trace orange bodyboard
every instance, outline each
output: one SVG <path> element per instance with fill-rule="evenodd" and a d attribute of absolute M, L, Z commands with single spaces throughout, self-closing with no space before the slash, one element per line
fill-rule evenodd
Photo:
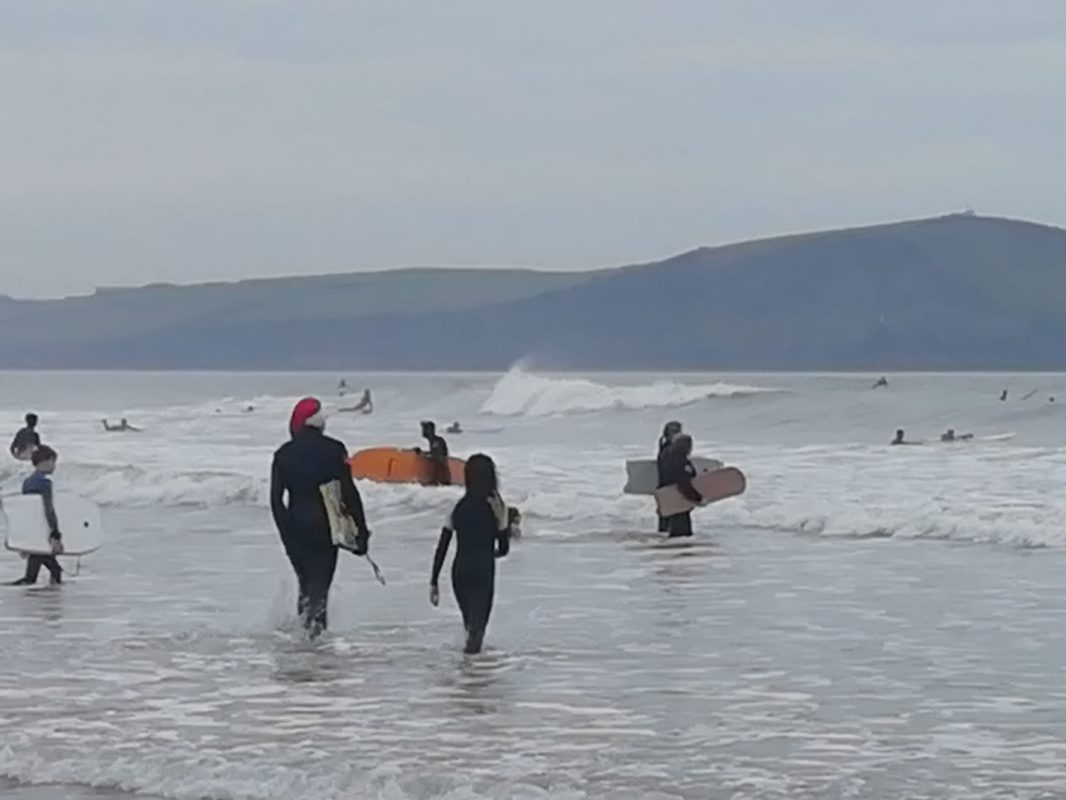
<path fill-rule="evenodd" d="M 410 449 L 388 448 L 374 448 L 357 452 L 349 461 L 353 478 L 389 483 L 414 483 L 428 485 L 433 484 L 432 465 L 425 455 Z M 449 464 L 452 485 L 464 486 L 464 476 L 465 462 L 456 458 L 449 458 Z"/>

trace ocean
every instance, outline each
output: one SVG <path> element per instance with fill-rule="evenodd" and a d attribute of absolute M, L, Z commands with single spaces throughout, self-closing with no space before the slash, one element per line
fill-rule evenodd
<path fill-rule="evenodd" d="M 0 373 L 0 421 L 14 435 L 26 410 L 40 413 L 42 438 L 61 453 L 56 485 L 102 503 L 109 540 L 60 589 L 0 587 L 0 795 L 11 800 L 420 800 L 642 798 L 1057 798 L 1066 795 L 1066 591 L 1066 375 L 894 374 L 887 389 L 871 389 L 877 375 L 559 375 L 516 370 L 504 374 L 348 374 Z M 374 390 L 374 415 L 333 414 L 328 430 L 351 448 L 419 445 L 419 420 L 461 421 L 466 432 L 447 437 L 454 454 L 489 453 L 498 462 L 506 500 L 522 508 L 524 535 L 499 567 L 496 604 L 483 655 L 464 657 L 461 624 L 446 580 L 439 610 L 428 603 L 428 578 L 436 538 L 458 489 L 361 484 L 384 588 L 361 558 L 343 557 L 332 596 L 330 633 L 312 644 L 295 625 L 295 583 L 267 511 L 268 469 L 295 400 L 311 393 L 335 409 L 356 402 L 363 386 Z M 656 537 L 653 504 L 621 493 L 627 458 L 652 457 L 662 424 L 676 417 L 696 438 L 696 452 L 742 468 L 749 479 L 746 495 L 697 512 L 694 540 L 674 545 Z M 3 492 L 17 492 L 25 467 L 9 458 L 0 471 Z M 128 417 L 141 433 L 104 433 L 104 418 Z M 0 580 L 21 575 L 19 557 L 1 554 Z M 900 427 L 924 446 L 888 447 Z M 945 429 L 975 434 L 966 443 L 940 444 Z M 351 394 L 337 397 L 342 376 Z"/>

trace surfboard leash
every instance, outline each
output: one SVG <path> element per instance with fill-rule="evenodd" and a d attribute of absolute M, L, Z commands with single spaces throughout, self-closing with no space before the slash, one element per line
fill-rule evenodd
<path fill-rule="evenodd" d="M 379 583 L 383 586 L 387 585 L 385 577 L 379 567 L 369 555 L 365 553 L 364 557 L 373 569 L 375 576 Z"/>

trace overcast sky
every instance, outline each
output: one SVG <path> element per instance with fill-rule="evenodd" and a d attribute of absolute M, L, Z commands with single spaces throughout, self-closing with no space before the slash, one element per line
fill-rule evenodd
<path fill-rule="evenodd" d="M 1066 224 L 1066 3 L 1061 0 L 832 0 L 482 0 L 275 2 L 271 0 L 7 1 L 0 31 L 0 291 L 20 296 L 77 293 L 99 285 L 182 282 L 409 265 L 506 264 L 584 268 L 654 259 L 696 246 L 793 231 L 937 214 L 971 205 L 981 212 Z"/>

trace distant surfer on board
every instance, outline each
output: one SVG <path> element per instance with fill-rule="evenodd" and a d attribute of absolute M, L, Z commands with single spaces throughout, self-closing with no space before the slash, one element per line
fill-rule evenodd
<path fill-rule="evenodd" d="M 692 436 L 682 433 L 675 436 L 662 461 L 661 472 L 661 480 L 664 486 L 675 485 L 684 497 L 694 503 L 699 504 L 703 502 L 703 496 L 692 486 L 692 480 L 698 474 L 690 459 L 693 448 Z M 667 531 L 669 538 L 693 536 L 692 526 L 691 510 L 665 518 Z"/>
<path fill-rule="evenodd" d="M 23 483 L 22 495 L 41 495 L 43 501 L 44 513 L 50 529 L 49 542 L 54 552 L 50 555 L 28 554 L 24 577 L 9 584 L 15 586 L 25 586 L 35 584 L 42 566 L 48 569 L 51 577 L 50 581 L 52 585 L 62 584 L 62 569 L 55 556 L 63 552 L 61 532 L 53 503 L 52 481 L 49 476 L 54 473 L 58 457 L 56 452 L 48 446 L 40 446 L 33 452 L 32 459 L 34 471 Z"/>
<path fill-rule="evenodd" d="M 130 425 L 126 418 L 122 418 L 117 425 L 111 425 L 107 419 L 101 420 L 106 432 L 141 432 L 141 429 Z"/>
<path fill-rule="evenodd" d="M 432 485 L 441 486 L 451 485 L 451 477 L 449 463 L 449 451 L 446 441 L 436 433 L 435 423 L 431 421 L 423 421 L 421 425 L 422 435 L 428 442 L 428 450 L 425 455 L 432 467 Z"/>
<path fill-rule="evenodd" d="M 272 514 L 285 550 L 296 575 L 298 586 L 298 614 L 310 637 L 315 638 L 327 628 L 328 598 L 337 563 L 338 549 L 334 542 L 321 488 L 335 481 L 339 482 L 344 509 L 354 522 L 358 530 L 354 552 L 358 555 L 367 555 L 370 532 L 367 526 L 361 497 L 353 482 L 344 444 L 324 435 L 326 420 L 321 404 L 316 398 L 305 398 L 295 406 L 290 419 L 290 440 L 277 450 L 272 465 L 270 494 Z"/>
<path fill-rule="evenodd" d="M 664 463 L 666 455 L 669 451 L 674 439 L 683 432 L 682 423 L 675 421 L 670 421 L 665 425 L 658 443 L 657 464 L 657 489 L 671 484 L 664 481 Z M 668 524 L 666 518 L 658 515 L 658 532 L 663 533 L 668 532 Z"/>
<path fill-rule="evenodd" d="M 902 429 L 897 429 L 894 439 L 889 443 L 894 446 L 901 445 L 915 445 L 921 443 L 906 440 L 905 435 L 905 431 Z"/>
<path fill-rule="evenodd" d="M 465 468 L 466 493 L 454 508 L 440 535 L 434 558 L 430 584 L 430 600 L 433 606 L 439 606 L 439 579 L 453 535 L 457 542 L 457 550 L 452 567 L 452 583 L 454 595 L 460 608 L 467 636 L 464 652 L 468 654 L 480 653 L 493 605 L 495 577 L 495 559 L 504 557 L 509 553 L 512 518 L 498 491 L 498 482 L 494 461 L 484 454 L 476 454 L 467 461 Z"/>
<path fill-rule="evenodd" d="M 883 376 L 875 382 L 872 387 L 873 389 L 882 388 L 887 388 L 889 385 L 888 381 L 886 377 Z"/>
<path fill-rule="evenodd" d="M 450 425 L 446 428 L 446 432 L 450 434 L 456 434 L 454 435 L 462 434 L 463 430 L 460 423 L 457 420 Z"/>
<path fill-rule="evenodd" d="M 974 438 L 973 434 L 956 434 L 955 429 L 948 429 L 941 437 L 942 442 L 946 443 L 971 440 Z"/>
<path fill-rule="evenodd" d="M 18 460 L 29 461 L 35 449 L 40 446 L 40 437 L 36 430 L 39 420 L 37 414 L 28 412 L 25 416 L 25 426 L 17 432 L 9 448 L 11 455 Z"/>

